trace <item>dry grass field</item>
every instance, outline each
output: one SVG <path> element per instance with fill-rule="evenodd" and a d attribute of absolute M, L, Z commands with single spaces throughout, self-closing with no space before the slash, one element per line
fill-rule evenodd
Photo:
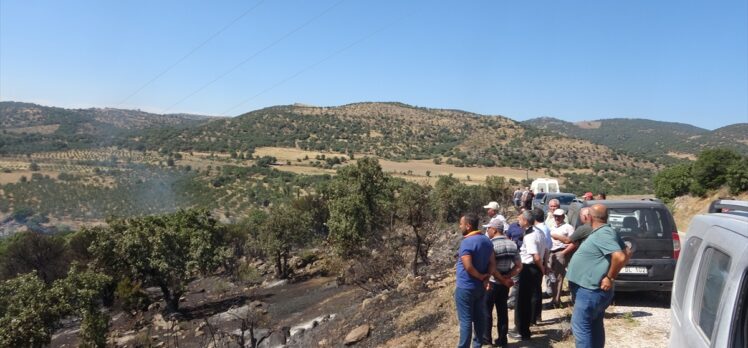
<path fill-rule="evenodd" d="M 432 160 L 415 160 L 400 162 L 380 159 L 380 164 L 385 172 L 410 180 L 422 182 L 427 181 L 432 182 L 440 175 L 452 175 L 462 181 L 471 182 L 483 182 L 487 176 L 501 176 L 518 180 L 524 179 L 528 176 L 533 177 L 545 176 L 543 172 L 501 167 L 460 167 L 444 164 L 434 164 Z M 293 172 L 299 174 L 334 174 L 335 170 L 324 169 L 311 166 L 307 164 L 318 156 L 324 155 L 328 157 L 348 157 L 340 154 L 309 151 L 293 148 L 269 147 L 263 147 L 255 149 L 255 156 L 275 156 L 281 164 L 289 160 L 292 164 L 275 167 L 279 170 Z M 309 157 L 307 161 L 298 162 L 297 160 Z M 356 154 L 355 157 L 363 157 L 365 154 Z M 426 171 L 430 172 L 428 177 Z"/>

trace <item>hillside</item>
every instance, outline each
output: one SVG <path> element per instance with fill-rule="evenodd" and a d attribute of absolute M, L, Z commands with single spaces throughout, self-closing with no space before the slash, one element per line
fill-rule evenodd
<path fill-rule="evenodd" d="M 485 116 L 463 111 L 415 107 L 399 103 L 357 103 L 335 107 L 277 106 L 250 112 L 232 119 L 222 119 L 196 127 L 178 130 L 152 130 L 141 138 L 133 137 L 131 146 L 144 146 L 149 149 L 163 148 L 171 151 L 188 150 L 227 152 L 234 151 L 252 153 L 255 148 L 267 146 L 287 147 L 345 154 L 364 154 L 397 161 L 428 159 L 458 166 L 508 167 L 560 169 L 591 169 L 595 164 L 603 168 L 652 168 L 653 166 L 584 140 L 558 137 L 549 132 L 541 131 L 501 116 Z"/>
<path fill-rule="evenodd" d="M 0 143 L 0 153 L 27 153 L 75 148 L 92 148 L 117 144 L 127 134 L 146 129 L 164 127 L 176 128 L 196 125 L 210 120 L 207 116 L 183 114 L 158 115 L 137 110 L 127 110 L 110 108 L 68 109 L 17 102 L 0 102 L 0 129 L 4 135 Z"/>
<path fill-rule="evenodd" d="M 522 122 L 526 125 L 553 132 L 569 137 L 583 139 L 634 155 L 652 159 L 667 160 L 666 156 L 679 158 L 688 155 L 694 155 L 707 148 L 722 147 L 730 148 L 748 155 L 748 123 L 741 123 L 728 126 L 712 131 L 681 123 L 665 122 L 642 119 L 608 119 L 573 123 L 553 118 L 544 117 L 529 120 Z"/>

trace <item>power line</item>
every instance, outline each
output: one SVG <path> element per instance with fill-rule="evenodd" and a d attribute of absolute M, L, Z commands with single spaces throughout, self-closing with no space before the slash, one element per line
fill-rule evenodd
<path fill-rule="evenodd" d="M 238 108 L 264 94 L 280 86 L 306 72 L 313 69 L 341 53 L 365 41 L 375 35 L 383 31 L 407 17 L 412 15 L 417 11 L 413 11 L 407 15 L 402 16 L 383 26 L 363 36 L 357 40 L 335 51 L 316 62 L 298 71 L 273 85 L 246 99 L 221 113 L 220 116 L 225 116 L 230 112 Z"/>
<path fill-rule="evenodd" d="M 253 6 L 242 13 L 202 42 L 196 46 L 172 64 L 151 79 L 121 101 L 117 106 L 118 107 L 123 104 L 156 81 L 192 55 L 229 28 L 241 19 L 265 2 L 265 0 L 260 0 Z"/>
<path fill-rule="evenodd" d="M 299 26 L 288 32 L 278 39 L 258 51 L 254 53 L 231 68 L 189 94 L 172 104 L 160 113 L 165 113 L 186 100 L 192 97 L 236 70 L 262 53 L 268 50 L 289 37 L 307 26 L 313 22 L 326 14 L 345 1 L 346 0 L 340 0 L 308 20 Z"/>

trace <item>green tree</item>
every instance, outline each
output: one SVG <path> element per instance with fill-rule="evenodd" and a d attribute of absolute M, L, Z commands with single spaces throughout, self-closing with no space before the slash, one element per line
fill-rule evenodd
<path fill-rule="evenodd" d="M 733 150 L 719 148 L 715 149 L 704 150 L 700 153 L 697 160 L 693 164 L 691 171 L 693 182 L 699 185 L 705 189 L 716 189 L 725 184 L 727 177 L 727 168 L 734 163 L 741 160 L 741 156 Z"/>
<path fill-rule="evenodd" d="M 108 220 L 109 227 L 98 234 L 96 240 L 91 247 L 96 266 L 106 270 L 108 274 L 117 274 L 130 277 L 134 281 L 139 281 L 146 286 L 156 286 L 160 288 L 164 297 L 167 312 L 178 311 L 179 299 L 184 292 L 187 284 L 193 277 L 207 274 L 217 269 L 232 254 L 224 241 L 225 230 L 208 212 L 197 210 L 181 210 L 173 214 L 125 219 Z"/>
<path fill-rule="evenodd" d="M 99 310 L 99 301 L 102 297 L 102 293 L 105 288 L 111 281 L 111 277 L 91 271 L 81 271 L 74 265 L 71 269 L 66 278 L 57 281 L 54 285 L 55 293 L 61 294 L 72 313 L 79 315 L 82 318 L 80 331 L 81 347 L 100 347 L 102 348 L 106 346 L 106 335 L 108 330 L 109 316 Z"/>
<path fill-rule="evenodd" d="M 282 204 L 273 207 L 270 212 L 269 215 L 262 228 L 262 232 L 259 237 L 260 244 L 266 256 L 272 260 L 275 265 L 276 272 L 276 276 L 282 279 L 286 279 L 290 276 L 292 271 L 288 261 L 289 261 L 292 250 L 296 247 L 303 246 L 309 239 L 311 235 L 311 220 L 309 214 L 306 212 L 294 209 L 290 205 Z"/>
<path fill-rule="evenodd" d="M 654 178 L 654 188 L 656 196 L 668 200 L 688 193 L 692 184 L 691 167 L 691 163 L 685 163 L 661 170 Z"/>
<path fill-rule="evenodd" d="M 105 347 L 106 328 L 108 320 L 98 309 L 98 302 L 103 284 L 110 280 L 107 276 L 89 271 L 81 272 L 74 266 L 65 278 L 57 280 L 51 285 L 46 285 L 34 271 L 0 283 L 0 347 L 42 347 L 48 345 L 55 330 L 59 328 L 61 319 L 74 314 L 82 316 L 81 331 L 81 347 Z"/>
<path fill-rule="evenodd" d="M 326 189 L 329 200 L 329 215 L 328 223 L 329 231 L 329 239 L 339 255 L 344 256 L 355 256 L 369 241 L 379 239 L 382 230 L 391 217 L 388 208 L 392 200 L 393 194 L 389 176 L 383 173 L 381 167 L 375 158 L 363 158 L 358 160 L 356 164 L 343 167 L 337 170 L 337 175 Z"/>
<path fill-rule="evenodd" d="M 732 194 L 737 194 L 741 192 L 748 191 L 748 157 L 744 157 L 739 161 L 737 161 L 729 166 L 728 166 L 726 174 L 726 182 L 729 187 Z"/>
<path fill-rule="evenodd" d="M 4 279 L 8 279 L 14 277 L 19 274 L 25 274 L 36 270 L 38 275 L 45 283 L 50 284 L 55 280 L 64 277 L 68 269 L 69 259 L 65 241 L 60 237 L 44 235 L 34 232 L 23 232 L 12 237 L 7 243 L 0 257 L 0 275 Z"/>
<path fill-rule="evenodd" d="M 59 322 L 69 311 L 67 305 L 62 297 L 52 293 L 45 284 L 33 271 L 17 277 L 0 283 L 0 347 L 42 347 L 48 344 L 54 331 L 59 327 Z"/>
<path fill-rule="evenodd" d="M 467 187 L 457 179 L 451 176 L 439 176 L 437 181 L 431 194 L 431 199 L 437 219 L 442 222 L 452 223 L 458 221 L 462 213 L 467 210 L 468 204 L 466 200 L 467 194 Z"/>

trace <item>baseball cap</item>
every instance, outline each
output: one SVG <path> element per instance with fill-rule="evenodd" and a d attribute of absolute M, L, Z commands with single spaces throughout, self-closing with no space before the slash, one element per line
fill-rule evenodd
<path fill-rule="evenodd" d="M 559 208 L 559 209 L 554 210 L 553 213 L 554 216 L 561 216 L 565 215 L 565 211 L 564 210 Z"/>
<path fill-rule="evenodd" d="M 500 208 L 500 206 L 498 202 L 492 201 L 491 202 L 484 206 L 483 208 L 488 209 L 499 210 Z"/>
<path fill-rule="evenodd" d="M 504 229 L 504 222 L 506 222 L 502 219 L 493 219 L 487 224 L 482 226 L 485 228 L 495 228 L 501 231 L 505 230 Z"/>

